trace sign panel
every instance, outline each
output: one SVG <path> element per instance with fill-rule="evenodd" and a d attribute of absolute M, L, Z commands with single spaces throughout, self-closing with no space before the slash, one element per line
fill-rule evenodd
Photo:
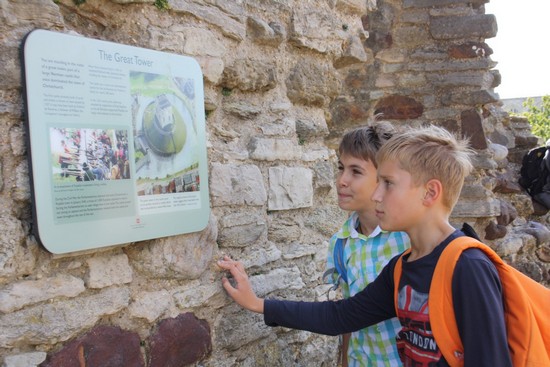
<path fill-rule="evenodd" d="M 210 211 L 208 187 L 205 128 L 203 76 L 198 63 L 189 57 L 44 30 L 34 30 L 25 39 L 23 50 L 26 106 L 30 144 L 31 170 L 36 234 L 43 245 L 53 253 L 65 253 L 203 230 L 207 224 Z"/>

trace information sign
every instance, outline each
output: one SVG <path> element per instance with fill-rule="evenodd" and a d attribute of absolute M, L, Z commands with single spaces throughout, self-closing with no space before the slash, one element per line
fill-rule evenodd
<path fill-rule="evenodd" d="M 30 143 L 31 173 L 36 236 L 51 253 L 65 253 L 198 231 L 207 225 L 210 211 L 208 187 L 205 128 L 203 76 L 198 63 L 190 57 L 44 30 L 34 30 L 25 38 L 23 50 L 26 112 Z"/>

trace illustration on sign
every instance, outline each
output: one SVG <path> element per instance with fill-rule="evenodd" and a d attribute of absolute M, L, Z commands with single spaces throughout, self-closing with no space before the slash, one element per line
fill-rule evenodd
<path fill-rule="evenodd" d="M 25 97 L 30 145 L 31 176 L 37 235 L 41 243 L 52 253 L 65 253 L 203 230 L 206 225 L 210 212 L 209 204 L 205 133 L 204 96 L 201 70 L 195 60 L 189 57 L 44 30 L 35 30 L 28 35 L 24 43 Z"/>

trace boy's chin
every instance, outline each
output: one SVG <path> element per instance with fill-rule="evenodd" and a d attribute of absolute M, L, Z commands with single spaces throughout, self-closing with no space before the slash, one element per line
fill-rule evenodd
<path fill-rule="evenodd" d="M 346 202 L 338 202 L 338 205 L 341 210 L 348 211 L 354 211 L 356 209 L 354 205 L 350 205 L 350 203 Z"/>
<path fill-rule="evenodd" d="M 395 226 L 394 226 L 390 223 L 386 222 L 382 220 L 379 220 L 379 224 L 378 224 L 381 229 L 385 231 L 396 231 Z"/>

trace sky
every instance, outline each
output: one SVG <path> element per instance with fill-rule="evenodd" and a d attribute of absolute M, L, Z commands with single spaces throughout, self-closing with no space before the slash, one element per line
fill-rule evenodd
<path fill-rule="evenodd" d="M 507 0 L 491 0 L 485 6 L 485 12 L 496 16 L 498 28 L 497 36 L 486 40 L 487 44 L 495 51 L 491 56 L 492 61 L 499 62 L 494 69 L 499 70 L 502 80 L 500 85 L 495 90 L 499 95 L 501 99 L 550 95 L 550 0 L 525 0 L 521 1 Z"/>

